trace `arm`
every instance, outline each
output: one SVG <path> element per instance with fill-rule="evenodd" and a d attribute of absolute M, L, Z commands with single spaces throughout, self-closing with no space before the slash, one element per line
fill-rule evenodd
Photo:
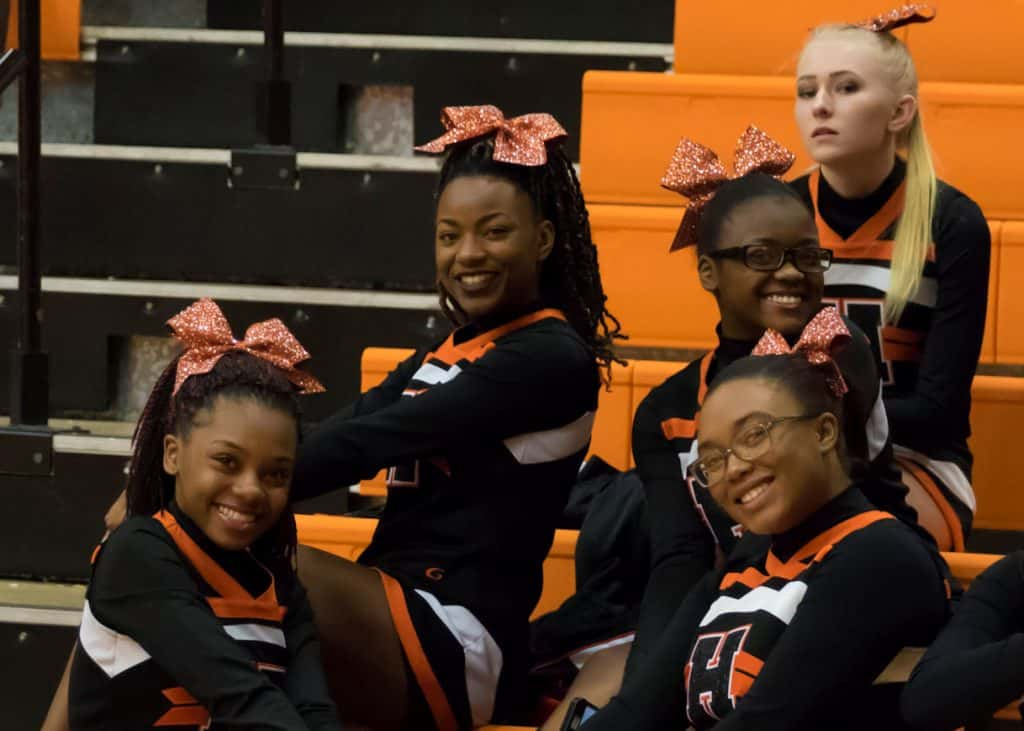
<path fill-rule="evenodd" d="M 409 381 L 420 365 L 428 349 L 420 349 L 400 363 L 377 385 L 364 392 L 354 401 L 334 415 L 328 421 L 338 420 L 342 421 L 361 415 L 372 413 L 399 400 Z"/>
<path fill-rule="evenodd" d="M 638 472 L 644 484 L 650 528 L 652 569 L 644 595 L 635 641 L 627 667 L 627 676 L 641 663 L 643 655 L 660 640 L 663 631 L 672 620 L 691 588 L 713 567 L 715 554 L 713 540 L 697 512 L 682 475 L 682 469 L 676 448 L 665 437 L 652 399 L 648 396 L 636 411 L 633 432 L 633 450 Z"/>
<path fill-rule="evenodd" d="M 382 468 L 418 458 L 435 455 L 456 444 L 485 443 L 515 435 L 562 426 L 580 418 L 586 410 L 595 409 L 598 376 L 593 357 L 582 343 L 562 334 L 550 335 L 524 333 L 510 336 L 475 362 L 465 366 L 454 380 L 435 385 L 414 398 L 402 398 L 373 412 L 345 419 L 333 418 L 316 430 L 301 447 L 292 486 L 296 500 L 311 497 L 371 475 Z"/>
<path fill-rule="evenodd" d="M 657 645 L 644 657 L 634 673 L 626 677 L 621 692 L 603 709 L 585 724 L 586 731 L 659 731 L 670 728 L 676 729 L 688 726 L 685 707 L 685 669 L 693 644 L 698 625 L 715 595 L 720 575 L 716 572 L 707 575 L 694 587 L 658 639 Z"/>
<path fill-rule="evenodd" d="M 991 242 L 989 228 L 979 208 L 969 199 L 961 197 L 949 204 L 949 223 L 936 237 L 939 254 L 938 291 L 933 319 L 927 335 L 916 388 L 913 393 L 885 399 L 892 430 L 900 444 L 907 435 L 940 435 L 947 440 L 951 429 L 957 437 L 967 437 L 958 433 L 968 421 L 971 384 L 977 367 L 984 331 L 987 301 Z"/>
<path fill-rule="evenodd" d="M 286 694 L 311 731 L 340 731 L 341 727 L 335 706 L 330 697 L 324 674 L 312 609 L 305 591 L 297 579 L 283 627 L 289 651 L 289 662 L 284 686 Z"/>
<path fill-rule="evenodd" d="M 931 646 L 921 662 L 914 671 L 902 697 L 902 715 L 913 727 L 925 729 L 953 729 L 989 716 L 997 710 L 1019 699 L 1024 692 L 1024 635 L 1020 621 L 1024 614 L 1024 577 L 1021 573 L 1024 553 L 1018 552 L 1004 558 L 984 572 L 971 586 L 950 623 Z"/>
<path fill-rule="evenodd" d="M 285 694 L 256 668 L 253 656 L 225 632 L 204 598 L 199 592 L 182 559 L 160 527 L 154 524 L 127 525 L 112 534 L 98 561 L 89 593 L 89 607 L 99 621 L 110 628 L 135 640 L 175 681 L 179 683 L 209 711 L 215 725 L 264 731 L 305 731 L 306 725 Z"/>
<path fill-rule="evenodd" d="M 731 714 L 715 727 L 716 731 L 770 731 L 827 726 L 828 715 L 856 700 L 857 689 L 866 689 L 904 646 L 927 644 L 946 618 L 946 596 L 939 572 L 923 545 L 902 528 L 894 532 L 890 520 L 860 530 L 835 546 L 809 581 L 807 591 L 792 622 L 781 637 L 752 686 Z"/>
<path fill-rule="evenodd" d="M 69 679 L 72 663 L 77 645 L 77 640 L 69 657 L 48 711 L 40 731 L 69 731 L 68 697 Z"/>

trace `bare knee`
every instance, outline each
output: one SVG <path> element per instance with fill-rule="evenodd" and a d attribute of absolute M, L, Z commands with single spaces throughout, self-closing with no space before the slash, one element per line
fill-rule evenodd
<path fill-rule="evenodd" d="M 569 704 L 573 698 L 580 697 L 584 698 L 593 705 L 600 708 L 607 704 L 621 688 L 625 667 L 631 644 L 624 644 L 605 649 L 589 657 L 566 693 L 566 698 L 556 709 L 540 729 L 540 731 L 559 731 L 567 713 Z"/>

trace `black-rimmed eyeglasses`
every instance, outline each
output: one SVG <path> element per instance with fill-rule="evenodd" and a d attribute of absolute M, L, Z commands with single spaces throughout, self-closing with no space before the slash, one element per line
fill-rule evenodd
<path fill-rule="evenodd" d="M 801 246 L 789 248 L 767 244 L 749 244 L 707 252 L 706 255 L 713 259 L 734 259 L 742 261 L 748 268 L 759 271 L 776 271 L 784 266 L 787 261 L 791 261 L 796 269 L 804 273 L 822 273 L 830 268 L 833 256 L 832 250 L 813 246 Z"/>

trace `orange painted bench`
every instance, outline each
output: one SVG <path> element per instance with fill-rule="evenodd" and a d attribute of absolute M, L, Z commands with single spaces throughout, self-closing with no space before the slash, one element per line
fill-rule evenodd
<path fill-rule="evenodd" d="M 679 206 L 680 196 L 660 188 L 658 183 L 681 135 L 692 137 L 729 156 L 742 129 L 753 122 L 798 154 L 794 172 L 808 168 L 812 162 L 804 151 L 793 116 L 794 84 L 792 77 L 590 71 L 584 76 L 581 139 L 581 175 L 588 203 Z M 939 175 L 970 194 L 992 220 L 1024 220 L 1024 201 L 1017 193 L 1017 171 L 1024 167 L 1024 148 L 1013 145 L 1024 110 L 1024 85 L 1013 85 L 925 82 L 920 86 L 925 123 L 934 149 Z M 627 145 L 621 143 L 623 133 L 636 129 Z"/>
<path fill-rule="evenodd" d="M 692 0 L 676 0 L 674 30 L 674 69 L 676 73 L 704 73 L 750 75 L 783 75 L 795 72 L 796 60 L 811 28 L 824 23 L 857 21 L 876 15 L 887 6 L 874 0 L 836 0 L 826 3 L 815 0 L 791 0 L 768 4 L 756 4 L 743 0 L 721 0 L 711 3 L 703 3 Z M 899 29 L 898 35 L 906 41 L 908 29 Z"/>
<path fill-rule="evenodd" d="M 825 3 L 814 0 L 789 0 L 783 3 L 753 5 L 745 0 L 722 0 L 712 3 L 675 0 L 675 72 L 758 75 L 785 75 L 794 73 L 797 58 L 811 28 L 824 23 L 857 21 L 877 14 L 889 6 L 872 0 L 835 0 Z M 936 0 L 937 21 L 927 25 L 914 25 L 895 31 L 912 51 L 921 80 L 931 81 L 1024 84 L 1024 61 L 1019 52 L 1019 30 L 1024 24 L 1024 5 L 1018 0 L 986 0 L 983 13 L 971 0 Z"/>
<path fill-rule="evenodd" d="M 677 196 L 678 202 L 674 207 L 597 204 L 589 206 L 593 237 L 599 253 L 603 284 L 610 310 L 621 322 L 630 346 L 665 347 L 692 349 L 710 348 L 715 344 L 714 329 L 719 317 L 713 297 L 702 289 L 697 279 L 695 253 L 691 250 L 669 253 L 669 247 L 683 213 L 683 199 Z M 1024 363 L 1024 328 L 1013 328 L 1004 334 L 1012 341 L 1001 349 L 996 328 L 999 317 L 1024 310 L 1024 286 L 1000 290 L 1000 267 L 1006 267 L 1010 281 L 1024 282 L 1024 223 L 1006 224 L 1013 236 L 1014 249 L 1006 256 L 999 255 L 1004 223 L 990 220 L 993 247 L 990 274 L 989 306 L 981 362 Z"/>
<path fill-rule="evenodd" d="M 81 0 L 40 0 L 41 24 L 40 37 L 42 58 L 49 60 L 78 60 L 80 56 Z M 18 19 L 17 0 L 11 0 L 7 34 L 5 48 L 18 47 Z"/>
<path fill-rule="evenodd" d="M 973 482 L 978 504 L 974 524 L 976 528 L 1010 530 L 1024 530 L 1024 502 L 1015 476 L 1019 470 L 1016 452 L 1020 425 L 1024 420 L 1024 379 L 992 376 L 980 376 L 975 378 L 972 390 L 971 422 L 973 434 L 969 442 L 974 456 Z"/>
<path fill-rule="evenodd" d="M 682 216 L 683 206 L 666 207 L 615 205 L 589 205 L 590 219 L 609 309 L 621 322 L 630 346 L 664 347 L 702 349 L 714 345 L 714 326 L 718 320 L 714 299 L 699 286 L 696 273 L 696 259 L 693 251 L 682 251 L 669 255 L 669 248 Z"/>
<path fill-rule="evenodd" d="M 996 363 L 1019 364 L 1024 363 L 1024 323 L 1021 319 L 1021 314 L 1024 310 L 1024 222 L 1011 221 L 1003 223 L 1000 234 L 1001 244 L 998 251 L 998 263 L 995 268 L 998 273 L 998 295 L 995 316 L 998 322 L 1004 323 L 1003 327 L 998 327 L 995 357 Z"/>
<path fill-rule="evenodd" d="M 1018 0 L 986 0 L 982 6 L 969 0 L 937 0 L 933 3 L 938 9 L 936 22 L 908 27 L 908 45 L 914 57 L 919 76 L 924 81 L 965 82 L 1002 84 L 1024 84 L 1024 59 L 1020 52 L 1020 30 L 1024 25 L 1024 5 Z M 969 57 L 970 63 L 962 62 Z"/>
<path fill-rule="evenodd" d="M 376 519 L 314 514 L 315 515 L 296 515 L 299 542 L 354 561 L 369 544 L 378 521 Z M 544 565 L 544 589 L 533 616 L 537 616 L 557 609 L 564 600 L 575 592 L 574 555 L 578 531 L 558 530 Z"/>

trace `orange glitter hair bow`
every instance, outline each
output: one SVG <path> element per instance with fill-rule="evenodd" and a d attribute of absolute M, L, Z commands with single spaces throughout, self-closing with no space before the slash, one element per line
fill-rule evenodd
<path fill-rule="evenodd" d="M 173 393 L 177 393 L 184 381 L 191 376 L 208 373 L 225 354 L 234 351 L 242 351 L 268 362 L 281 370 L 291 382 L 299 388 L 300 393 L 314 393 L 326 391 L 324 386 L 313 376 L 300 370 L 295 366 L 311 357 L 280 319 L 276 318 L 253 324 L 247 329 L 244 339 L 239 341 L 234 338 L 230 325 L 217 304 L 209 298 L 202 298 L 166 322 L 175 336 L 186 348 L 178 362 Z"/>
<path fill-rule="evenodd" d="M 752 172 L 761 172 L 777 177 L 786 173 L 795 161 L 795 155 L 754 125 L 750 125 L 737 141 L 732 175 L 728 174 L 717 153 L 689 138 L 681 138 L 661 182 L 662 186 L 690 199 L 670 250 L 674 251 L 697 243 L 697 226 L 701 213 L 720 186 L 729 180 L 739 178 Z"/>
<path fill-rule="evenodd" d="M 437 154 L 445 151 L 449 146 L 496 132 L 492 159 L 499 162 L 530 167 L 544 165 L 547 161 L 546 142 L 567 138 L 568 134 L 552 115 L 544 113 L 535 113 L 507 119 L 499 108 L 491 105 L 446 107 L 441 112 L 441 121 L 446 131 L 443 135 L 427 143 L 413 148 L 417 151 Z"/>
<path fill-rule="evenodd" d="M 827 378 L 829 386 L 837 397 L 841 397 L 849 390 L 839 367 L 835 362 L 832 353 L 852 340 L 849 330 L 835 307 L 827 306 L 820 311 L 805 327 L 796 344 L 791 348 L 781 333 L 769 328 L 765 332 L 751 354 L 755 356 L 801 354 L 813 365 L 829 367 L 831 371 Z"/>
<path fill-rule="evenodd" d="M 906 4 L 869 19 L 854 24 L 858 26 L 874 32 L 890 32 L 901 27 L 915 23 L 926 23 L 932 21 L 936 15 L 936 10 L 931 6 L 924 4 Z"/>

